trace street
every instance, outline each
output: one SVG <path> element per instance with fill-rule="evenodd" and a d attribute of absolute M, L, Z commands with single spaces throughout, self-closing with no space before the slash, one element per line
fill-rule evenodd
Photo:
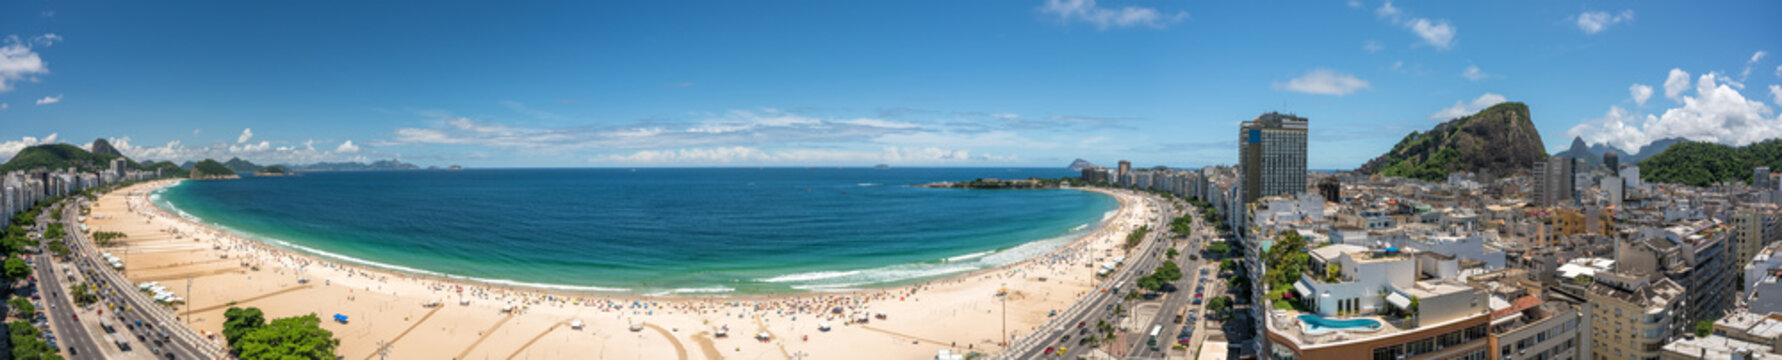
<path fill-rule="evenodd" d="M 61 335 L 64 349 L 74 347 L 77 354 L 69 358 L 100 358 L 106 347 L 116 349 L 118 345 L 106 343 L 96 329 L 99 316 L 93 311 L 83 311 L 71 306 L 68 289 L 60 284 L 57 276 L 86 278 L 98 287 L 99 302 L 95 303 L 95 309 L 112 310 L 103 315 L 115 322 L 113 338 L 130 344 L 128 352 L 148 353 L 142 355 L 168 359 L 207 359 L 222 358 L 224 353 L 220 346 L 200 336 L 193 330 L 177 321 L 166 307 L 151 300 L 118 272 L 92 260 L 101 253 L 81 231 L 74 231 L 80 225 L 73 220 L 79 217 L 77 202 L 70 201 L 62 209 L 64 226 L 69 229 L 67 243 L 73 254 L 66 265 L 78 274 L 61 274 L 43 279 L 58 301 L 56 310 L 62 310 L 50 316 L 57 321 L 69 320 L 65 326 L 58 322 L 57 329 L 69 333 Z M 39 274 L 56 274 L 55 269 L 45 269 L 58 265 L 41 260 L 38 264 Z M 69 311 L 93 316 L 90 323 L 72 321 Z"/>

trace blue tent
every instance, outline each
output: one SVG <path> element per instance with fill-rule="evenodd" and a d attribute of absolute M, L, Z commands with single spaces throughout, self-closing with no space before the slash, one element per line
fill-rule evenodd
<path fill-rule="evenodd" d="M 333 315 L 333 319 L 338 322 L 341 323 L 347 323 L 348 319 L 347 315 L 339 314 L 338 313 Z"/>

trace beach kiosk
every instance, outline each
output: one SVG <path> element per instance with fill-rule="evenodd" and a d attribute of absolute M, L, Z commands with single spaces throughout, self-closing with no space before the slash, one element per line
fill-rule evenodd
<path fill-rule="evenodd" d="M 773 336 L 769 333 L 764 331 L 763 332 L 759 332 L 756 336 L 757 339 L 763 342 L 771 341 Z"/>

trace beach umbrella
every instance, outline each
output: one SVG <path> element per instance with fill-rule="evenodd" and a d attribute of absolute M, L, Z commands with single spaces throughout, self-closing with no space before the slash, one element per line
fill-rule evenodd
<path fill-rule="evenodd" d="M 348 319 L 347 315 L 339 314 L 338 313 L 333 315 L 333 319 L 338 322 L 343 323 L 347 323 Z"/>

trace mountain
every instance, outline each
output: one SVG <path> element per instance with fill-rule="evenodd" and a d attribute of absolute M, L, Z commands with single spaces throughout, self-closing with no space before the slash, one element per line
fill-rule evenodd
<path fill-rule="evenodd" d="M 179 165 L 170 161 L 152 162 L 152 161 L 143 164 L 142 170 L 152 172 L 152 171 L 160 170 L 163 176 L 179 177 L 186 177 L 189 173 L 189 169 L 182 169 Z"/>
<path fill-rule="evenodd" d="M 66 169 L 72 167 L 83 172 L 93 172 L 108 169 L 112 159 L 125 158 L 130 168 L 141 168 L 141 165 L 120 155 L 94 153 L 73 145 L 57 143 L 31 146 L 21 150 L 4 164 L 0 164 L 0 172 L 9 172 L 17 170 L 46 169 Z"/>
<path fill-rule="evenodd" d="M 194 161 L 189 160 L 179 165 L 180 168 L 185 170 L 189 170 L 191 169 L 195 166 L 196 162 Z"/>
<path fill-rule="evenodd" d="M 109 142 L 101 138 L 94 141 L 91 147 L 92 148 L 91 152 L 97 154 L 110 155 L 122 157 L 124 155 L 115 148 L 109 144 Z"/>
<path fill-rule="evenodd" d="M 195 164 L 189 176 L 194 179 L 220 179 L 239 178 L 238 174 L 227 166 L 212 159 L 206 159 Z"/>
<path fill-rule="evenodd" d="M 1740 147 L 1736 147 L 1712 143 L 1685 141 L 1671 143 L 1662 151 L 1638 163 L 1642 179 L 1649 182 L 1673 183 L 1702 186 L 1723 182 L 1751 182 L 1754 167 L 1767 166 L 1773 169 L 1782 169 L 1782 139 L 1772 139 Z"/>
<path fill-rule="evenodd" d="M 381 160 L 368 164 L 357 162 L 348 162 L 332 163 L 324 162 L 301 166 L 290 166 L 290 168 L 300 171 L 354 171 L 377 170 L 419 170 L 423 168 L 396 160 Z"/>
<path fill-rule="evenodd" d="M 1643 160 L 1659 153 L 1676 143 L 1690 141 L 1683 138 L 1668 138 L 1654 141 L 1632 152 L 1612 147 L 1605 144 L 1596 144 L 1586 146 L 1581 138 L 1575 136 L 1570 149 L 1552 155 L 1586 159 L 1593 166 L 1600 165 L 1603 156 L 1611 151 L 1621 154 L 1619 161 L 1623 164 L 1636 164 Z"/>
<path fill-rule="evenodd" d="M 1533 125 L 1527 105 L 1519 102 L 1506 102 L 1492 106 L 1477 113 L 1445 122 L 1428 131 L 1410 133 L 1388 152 L 1362 165 L 1356 172 L 1432 180 L 1444 179 L 1450 172 L 1461 171 L 1477 172 L 1486 171 L 1501 175 L 1522 172 L 1548 156 L 1537 129 Z"/>
<path fill-rule="evenodd" d="M 1096 168 L 1096 165 L 1086 160 L 1079 158 L 1070 163 L 1067 168 L 1074 171 L 1081 171 L 1087 169 Z"/>
<path fill-rule="evenodd" d="M 251 162 L 237 158 L 233 158 L 221 164 L 236 173 L 241 173 L 258 172 L 263 167 Z"/>

